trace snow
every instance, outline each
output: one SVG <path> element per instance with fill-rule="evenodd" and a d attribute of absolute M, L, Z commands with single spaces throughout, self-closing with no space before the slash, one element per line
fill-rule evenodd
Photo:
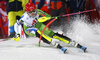
<path fill-rule="evenodd" d="M 65 35 L 66 35 L 72 39 L 76 41 L 84 46 L 88 47 L 87 48 L 87 52 L 85 53 L 80 49 L 72 47 L 69 46 L 71 45 L 65 44 L 62 42 L 61 41 L 61 45 L 65 47 L 66 49 L 67 47 L 67 52 L 66 54 L 62 54 L 64 53 L 59 49 L 54 48 L 54 47 L 42 42 L 41 40 L 41 44 L 39 48 L 38 46 L 39 38 L 35 37 L 32 37 L 24 39 L 20 39 L 20 41 L 18 42 L 16 42 L 12 40 L 1 42 L 0 43 L 0 60 L 100 60 L 100 51 L 99 53 L 100 49 L 100 24 L 89 24 L 85 22 L 81 19 L 76 19 L 76 21 L 72 24 L 72 28 L 71 30 L 69 29 Z"/>

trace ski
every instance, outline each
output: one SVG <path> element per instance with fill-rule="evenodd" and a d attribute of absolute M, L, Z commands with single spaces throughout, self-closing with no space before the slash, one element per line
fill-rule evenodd
<path fill-rule="evenodd" d="M 0 40 L 0 42 L 11 40 L 11 38 L 6 38 L 8 39 L 4 39 Z"/>

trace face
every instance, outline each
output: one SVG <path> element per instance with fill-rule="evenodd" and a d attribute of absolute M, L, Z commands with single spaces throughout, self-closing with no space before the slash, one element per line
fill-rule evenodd
<path fill-rule="evenodd" d="M 36 15 L 36 10 L 32 10 L 34 11 L 29 11 L 28 14 L 33 17 Z"/>

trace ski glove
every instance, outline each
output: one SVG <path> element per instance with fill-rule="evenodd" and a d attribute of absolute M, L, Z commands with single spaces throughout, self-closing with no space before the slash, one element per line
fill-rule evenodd
<path fill-rule="evenodd" d="M 20 34 L 19 33 L 17 34 L 12 38 L 10 39 L 16 41 L 17 43 L 20 39 Z"/>

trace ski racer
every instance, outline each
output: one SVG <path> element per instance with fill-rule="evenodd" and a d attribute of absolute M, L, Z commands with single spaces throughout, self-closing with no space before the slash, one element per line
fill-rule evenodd
<path fill-rule="evenodd" d="M 17 27 L 22 24 L 24 25 L 24 29 L 25 33 L 29 35 L 30 36 L 37 36 L 39 38 L 43 29 L 44 29 L 45 25 L 41 22 L 38 21 L 39 18 L 42 18 L 42 16 L 48 17 L 52 17 L 50 15 L 46 13 L 39 9 L 36 9 L 36 6 L 32 3 L 28 2 L 30 3 L 27 3 L 25 7 L 26 11 L 23 15 L 19 21 L 18 20 L 16 24 L 15 22 L 15 26 Z M 51 30 L 50 30 L 47 28 L 46 28 L 42 36 L 41 40 L 46 43 L 54 46 L 55 47 L 60 49 L 65 53 L 67 49 L 63 47 L 58 43 L 55 41 L 54 42 L 52 38 L 57 39 L 61 41 L 62 41 L 67 44 L 71 44 L 72 46 L 82 49 L 85 53 L 87 48 L 74 41 L 67 37 L 60 34 L 56 33 Z M 11 38 L 12 39 L 16 41 L 19 41 L 20 39 L 20 35 L 18 31 L 18 27 L 16 30 L 15 28 L 16 33 L 15 37 Z"/>

